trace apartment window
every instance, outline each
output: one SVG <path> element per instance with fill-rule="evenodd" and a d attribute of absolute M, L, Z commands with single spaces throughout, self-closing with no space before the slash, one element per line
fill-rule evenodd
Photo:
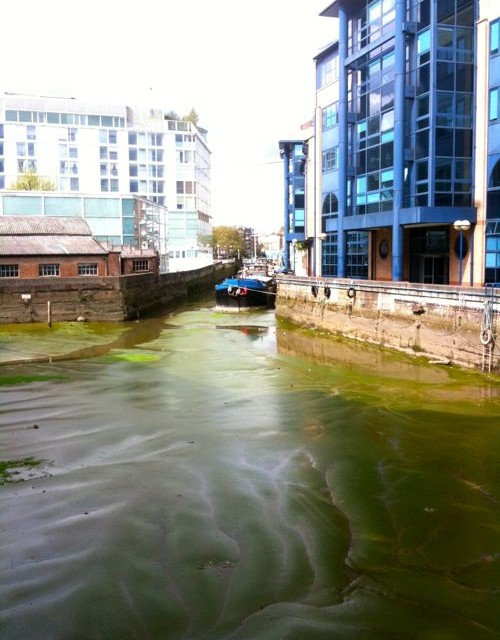
<path fill-rule="evenodd" d="M 73 191 L 79 191 L 79 178 L 70 178 L 70 190 Z"/>
<path fill-rule="evenodd" d="M 500 93 L 500 88 L 498 87 L 490 90 L 489 101 L 489 117 L 490 121 L 500 118 L 500 99 L 499 101 Z"/>
<path fill-rule="evenodd" d="M 54 276 L 60 276 L 60 264 L 39 264 L 39 276 L 43 277 Z"/>
<path fill-rule="evenodd" d="M 0 278 L 19 277 L 19 264 L 0 264 Z"/>
<path fill-rule="evenodd" d="M 133 271 L 136 272 L 140 272 L 149 271 L 149 261 L 147 260 L 133 260 Z"/>
<path fill-rule="evenodd" d="M 337 266 L 338 258 L 338 234 L 336 233 L 326 233 L 326 237 L 322 243 L 322 254 L 321 258 L 322 266 L 322 274 L 325 276 L 336 277 L 338 272 Z"/>
<path fill-rule="evenodd" d="M 500 53 L 500 20 L 496 20 L 490 24 L 490 52 L 492 55 Z"/>
<path fill-rule="evenodd" d="M 334 103 L 326 107 L 323 111 L 323 129 L 325 130 L 330 128 L 338 124 L 338 103 Z"/>
<path fill-rule="evenodd" d="M 338 71 L 339 67 L 338 62 L 338 57 L 336 53 L 335 56 L 324 60 L 318 63 L 317 68 L 317 88 L 319 89 L 328 85 L 332 83 L 338 79 Z"/>
<path fill-rule="evenodd" d="M 85 264 L 81 263 L 83 264 L 78 264 L 78 275 L 80 276 L 84 276 L 97 275 L 98 273 L 98 267 L 97 263 L 87 263 Z"/>
<path fill-rule="evenodd" d="M 323 172 L 331 171 L 337 168 L 337 148 L 333 148 L 323 151 L 323 161 L 322 166 Z"/>
<path fill-rule="evenodd" d="M 347 232 L 346 237 L 346 277 L 350 277 L 364 279 L 368 277 L 368 232 Z"/>

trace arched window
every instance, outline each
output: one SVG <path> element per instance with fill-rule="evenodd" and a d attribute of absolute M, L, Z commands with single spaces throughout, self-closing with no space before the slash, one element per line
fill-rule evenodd
<path fill-rule="evenodd" d="M 491 189 L 500 188 L 500 158 L 498 158 L 495 163 L 489 177 L 488 188 Z"/>
<path fill-rule="evenodd" d="M 333 192 L 329 192 L 331 193 L 326 194 L 323 201 L 322 214 L 324 216 L 329 216 L 333 217 L 333 214 L 338 214 L 338 200 L 336 196 Z"/>

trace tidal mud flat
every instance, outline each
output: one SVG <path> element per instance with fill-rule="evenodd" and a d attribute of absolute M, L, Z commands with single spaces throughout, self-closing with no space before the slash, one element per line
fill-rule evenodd
<path fill-rule="evenodd" d="M 0 458 L 14 470 L 0 485 L 0 572 L 0 637 L 4 640 L 120 640 L 147 638 L 155 640 L 396 639 L 448 638 L 465 640 L 500 637 L 500 553 L 499 385 L 494 381 L 450 368 L 432 367 L 361 345 L 351 346 L 277 322 L 272 311 L 233 316 L 205 307 L 187 306 L 167 316 L 114 327 L 58 327 L 50 334 L 8 339 L 9 350 L 23 356 L 0 368 Z"/>

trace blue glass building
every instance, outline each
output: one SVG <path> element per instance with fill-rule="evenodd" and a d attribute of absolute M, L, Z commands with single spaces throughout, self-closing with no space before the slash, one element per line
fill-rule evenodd
<path fill-rule="evenodd" d="M 316 94 L 315 143 L 322 151 L 315 155 L 321 166 L 305 177 L 306 191 L 313 186 L 321 196 L 305 214 L 319 219 L 318 230 L 322 234 L 321 273 L 326 276 L 447 284 L 479 285 L 500 281 L 500 8 L 475 0 L 335 0 L 320 15 L 332 19 L 332 34 L 339 36 L 316 57 Z"/>

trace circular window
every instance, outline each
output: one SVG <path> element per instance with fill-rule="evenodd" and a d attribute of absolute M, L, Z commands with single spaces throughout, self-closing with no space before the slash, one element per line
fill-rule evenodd
<path fill-rule="evenodd" d="M 467 255 L 469 248 L 468 239 L 463 234 L 462 239 L 462 251 L 460 251 L 460 235 L 458 235 L 455 241 L 454 246 L 454 252 L 456 257 L 460 259 L 461 257 L 462 259 Z"/>
<path fill-rule="evenodd" d="M 386 239 L 382 239 L 379 245 L 379 254 L 382 259 L 388 258 L 387 257 L 389 253 L 389 248 L 388 243 Z"/>

